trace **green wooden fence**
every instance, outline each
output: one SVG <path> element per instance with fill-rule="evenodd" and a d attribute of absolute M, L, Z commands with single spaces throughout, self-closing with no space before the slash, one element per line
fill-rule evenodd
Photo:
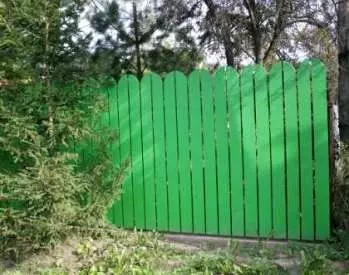
<path fill-rule="evenodd" d="M 302 240 L 324 240 L 330 236 L 328 128 L 326 70 L 318 60 L 303 62 L 296 71 L 289 63 L 279 63 L 273 66 L 268 73 L 261 66 L 247 67 L 239 73 L 230 68 L 219 69 L 212 75 L 203 70 L 196 70 L 187 77 L 179 72 L 171 72 L 163 80 L 156 74 L 146 75 L 140 82 L 132 75 L 123 76 L 119 81 L 102 90 L 108 95 L 109 113 L 103 116 L 103 124 L 119 133 L 119 141 L 111 147 L 116 163 L 129 159 L 132 166 L 124 182 L 121 200 L 117 201 L 108 214 L 110 221 L 119 227 L 176 232 L 230 236 L 259 237 Z"/>

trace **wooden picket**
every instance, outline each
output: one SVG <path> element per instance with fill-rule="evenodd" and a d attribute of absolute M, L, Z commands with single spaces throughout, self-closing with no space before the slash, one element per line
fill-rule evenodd
<path fill-rule="evenodd" d="M 212 75 L 204 70 L 196 70 L 187 77 L 179 72 L 171 72 L 163 80 L 157 74 L 149 74 L 138 80 L 132 75 L 123 76 L 118 83 L 105 88 L 109 104 L 109 115 L 104 117 L 100 123 L 101 127 L 109 127 L 118 134 L 118 142 L 110 147 L 115 165 L 127 159 L 132 163 L 123 184 L 121 199 L 116 201 L 107 216 L 112 223 L 120 227 L 162 231 L 231 236 L 303 240 L 324 240 L 330 237 L 329 172 L 326 69 L 321 62 L 314 60 L 302 63 L 296 71 L 290 63 L 281 62 L 273 65 L 268 73 L 261 65 L 245 67 L 239 74 L 233 68 L 221 68 Z"/>

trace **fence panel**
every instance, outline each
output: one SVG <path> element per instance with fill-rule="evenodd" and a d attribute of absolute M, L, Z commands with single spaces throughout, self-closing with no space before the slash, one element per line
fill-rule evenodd
<path fill-rule="evenodd" d="M 200 71 L 195 71 L 190 74 L 188 81 L 189 89 L 189 99 L 190 121 L 190 139 L 191 161 L 192 188 L 193 192 L 192 194 L 193 198 L 193 231 L 200 233 L 205 233 L 205 206 L 204 197 L 203 174 L 202 149 L 202 124 L 201 117 L 202 119 L 201 108 L 201 82 Z"/>
<path fill-rule="evenodd" d="M 206 221 L 206 234 L 218 234 L 218 197 L 216 179 L 217 174 L 216 171 L 216 160 L 215 135 L 211 134 L 215 132 L 214 117 L 214 100 L 212 90 L 212 78 L 207 71 L 202 71 L 202 81 L 201 79 L 202 87 L 202 102 L 203 144 L 204 172 L 205 201 L 206 213 L 205 211 Z"/>
<path fill-rule="evenodd" d="M 192 232 L 193 228 L 193 218 L 192 191 L 191 178 L 190 147 L 189 124 L 189 105 L 188 86 L 187 79 L 181 74 L 179 82 L 177 77 L 176 88 L 177 115 L 178 147 L 178 164 L 180 201 L 181 232 Z"/>
<path fill-rule="evenodd" d="M 244 213 L 244 191 L 243 172 L 242 149 L 242 138 L 241 115 L 241 101 L 239 76 L 236 71 L 228 67 L 226 71 L 227 85 L 228 111 L 229 138 L 230 152 L 230 177 L 231 197 L 230 195 L 231 203 L 231 219 L 232 235 L 237 236 L 244 236 L 245 232 Z"/>
<path fill-rule="evenodd" d="M 169 73 L 164 80 L 155 74 L 146 75 L 140 82 L 133 76 L 124 76 L 114 88 L 108 88 L 109 112 L 109 126 L 119 133 L 118 148 L 111 146 L 114 161 L 119 163 L 127 159 L 131 160 L 131 168 L 124 181 L 121 199 L 113 206 L 113 215 L 109 214 L 109 219 L 116 225 L 121 227 L 176 232 L 232 236 L 259 237 L 281 239 L 324 240 L 330 237 L 329 172 L 326 71 L 322 64 L 316 60 L 302 63 L 296 71 L 289 63 L 277 63 L 267 73 L 262 66 L 248 66 L 239 74 L 231 68 L 218 69 L 212 76 L 206 71 L 196 70 L 187 77 L 179 72 Z M 107 115 L 100 125 L 105 127 Z"/>
<path fill-rule="evenodd" d="M 118 101 L 120 128 L 120 158 L 121 162 L 125 161 L 130 160 L 131 152 L 130 125 L 130 115 L 129 92 L 129 76 L 125 76 L 119 81 L 118 90 Z M 133 192 L 133 188 L 131 172 L 129 172 L 125 177 L 123 184 L 121 200 L 123 213 L 122 212 L 123 220 L 123 226 L 127 228 L 134 228 L 134 213 Z"/>
<path fill-rule="evenodd" d="M 164 111 L 164 93 L 162 81 L 160 77 L 156 75 L 152 75 L 153 79 L 152 91 L 153 97 L 153 124 L 154 130 L 154 157 L 156 197 L 156 203 L 157 225 L 156 229 L 163 231 L 169 230 L 168 220 L 168 192 L 166 170 L 165 128 Z"/>
<path fill-rule="evenodd" d="M 153 75 L 147 75 L 142 79 L 141 84 L 141 101 L 142 141 L 142 154 L 143 170 L 144 188 L 145 220 L 145 228 L 148 229 L 156 228 L 156 202 L 155 193 L 154 170 L 154 156 L 153 123 L 152 96 Z"/>
<path fill-rule="evenodd" d="M 164 99 L 165 121 L 166 156 L 167 180 L 168 192 L 168 196 L 169 230 L 173 232 L 180 232 L 180 212 L 178 176 L 178 157 L 177 134 L 176 100 L 176 87 L 178 72 L 172 72 L 165 78 L 164 83 Z"/>
<path fill-rule="evenodd" d="M 217 167 L 218 207 L 219 234 L 224 235 L 231 235 L 231 224 L 230 189 L 229 170 L 228 139 L 227 116 L 227 87 L 225 69 L 223 68 L 216 71 L 214 78 L 214 89 L 215 111 L 215 128 L 217 163 L 216 162 Z"/>
<path fill-rule="evenodd" d="M 273 204 L 273 236 L 276 238 L 286 238 L 286 222 L 287 218 L 286 213 L 286 205 L 285 162 L 285 136 L 284 121 L 283 80 L 282 62 L 274 65 L 270 71 L 269 78 L 270 125 L 271 139 L 271 151 L 272 173 L 272 188 L 273 198 L 272 196 Z"/>
<path fill-rule="evenodd" d="M 312 93 L 313 115 L 314 139 L 314 161 L 315 167 L 314 171 L 315 199 L 316 210 L 315 215 L 315 221 L 316 219 L 315 228 L 316 234 L 315 239 L 324 239 L 330 235 L 330 229 L 329 218 L 330 214 L 329 201 L 329 168 L 328 133 L 327 129 L 328 125 L 327 93 L 326 92 L 326 71 L 324 65 L 317 61 L 312 62 Z"/>
<path fill-rule="evenodd" d="M 272 232 L 272 207 L 271 172 L 270 138 L 269 119 L 268 86 L 267 75 L 263 67 L 257 66 L 255 73 L 255 78 L 254 82 L 255 88 L 256 123 L 256 130 L 257 162 L 258 192 L 259 236 L 268 237 Z"/>
<path fill-rule="evenodd" d="M 296 73 L 293 67 L 287 63 L 283 63 L 283 80 L 285 103 L 285 119 L 286 157 L 287 161 L 286 166 L 287 196 L 288 237 L 292 239 L 296 239 L 300 237 L 300 215 L 299 180 L 299 165 L 298 167 L 299 155 L 298 130 L 297 109 L 297 96 Z"/>
<path fill-rule="evenodd" d="M 241 76 L 241 93 L 242 115 L 243 148 L 243 160 L 245 195 L 245 225 L 246 235 L 255 237 L 258 236 L 258 214 L 257 177 L 257 171 L 256 148 L 255 105 L 254 92 L 253 69 L 249 66 L 242 71 Z"/>
<path fill-rule="evenodd" d="M 300 153 L 300 159 L 299 164 L 300 168 L 301 192 L 301 229 L 302 239 L 309 240 L 314 240 L 314 218 L 313 203 L 314 199 L 313 194 L 313 169 L 312 148 L 313 144 L 312 137 L 312 124 L 311 101 L 311 85 L 310 72 L 311 66 L 309 62 L 305 62 L 300 67 L 297 72 L 298 100 L 299 116 L 299 131 Z"/>

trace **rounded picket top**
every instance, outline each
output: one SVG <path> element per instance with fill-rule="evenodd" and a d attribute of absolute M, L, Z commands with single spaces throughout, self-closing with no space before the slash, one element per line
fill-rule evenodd
<path fill-rule="evenodd" d="M 162 78 L 159 74 L 155 73 L 151 73 L 151 78 L 152 76 L 153 81 L 160 82 L 162 82 Z"/>
<path fill-rule="evenodd" d="M 193 71 L 198 71 L 198 73 L 199 73 L 201 77 L 206 77 L 211 78 L 211 73 L 206 69 L 196 69 Z"/>
<path fill-rule="evenodd" d="M 125 74 L 127 75 L 123 75 L 118 82 L 118 93 L 123 92 L 124 92 L 128 93 L 129 89 L 129 88 L 134 86 L 139 87 L 139 82 L 136 76 L 129 74 Z"/>
<path fill-rule="evenodd" d="M 269 76 L 276 75 L 280 73 L 282 73 L 283 67 L 283 62 L 279 61 L 281 62 L 278 62 L 272 65 L 270 69 L 269 70 Z"/>
<path fill-rule="evenodd" d="M 235 69 L 229 66 L 220 66 L 222 67 L 218 67 L 213 73 L 213 77 L 214 76 L 217 74 L 222 74 L 222 73 L 224 74 L 231 70 L 235 70 Z"/>
<path fill-rule="evenodd" d="M 296 87 L 295 80 L 296 82 L 296 70 L 292 64 L 288 62 L 283 62 L 283 77 L 284 93 L 291 90 L 293 92 L 291 93 L 296 93 L 296 89 L 293 87 Z"/>
<path fill-rule="evenodd" d="M 322 68 L 326 70 L 326 67 L 322 61 L 318 58 L 311 58 L 307 59 L 301 62 L 299 67 L 300 67 L 304 64 L 308 66 L 315 67 L 317 67 Z"/>
<path fill-rule="evenodd" d="M 119 80 L 117 83 L 117 93 L 120 94 L 128 94 L 128 75 L 123 75 Z"/>
<path fill-rule="evenodd" d="M 311 67 L 312 79 L 318 79 L 316 78 L 322 79 L 322 78 L 326 79 L 327 71 L 327 69 L 323 62 L 320 59 L 314 58 L 310 59 L 309 60 Z"/>
<path fill-rule="evenodd" d="M 313 66 L 317 66 L 325 69 L 326 71 L 326 67 L 324 63 L 318 58 L 314 58 L 310 59 L 310 60 L 313 65 Z"/>
<path fill-rule="evenodd" d="M 267 85 L 267 80 L 268 74 L 264 66 L 258 64 L 254 66 L 254 79 L 255 79 L 254 83 L 256 94 L 257 92 L 262 93 L 260 92 L 264 93 L 266 89 Z"/>
<path fill-rule="evenodd" d="M 201 81 L 201 71 L 200 69 L 196 69 L 190 73 L 188 77 L 188 89 L 190 94 L 194 94 L 200 89 Z M 200 91 L 201 93 L 201 90 Z"/>
<path fill-rule="evenodd" d="M 139 84 L 139 80 L 138 79 L 135 75 L 130 74 L 126 75 L 128 76 L 128 81 L 130 85 L 134 84 L 138 85 Z"/>
<path fill-rule="evenodd" d="M 156 73 L 151 72 L 144 74 L 141 80 L 140 79 L 141 84 L 146 82 L 149 81 L 158 81 L 158 80 L 162 81 L 162 78 Z"/>
<path fill-rule="evenodd" d="M 253 88 L 253 83 L 254 67 L 251 65 L 249 65 L 245 67 L 240 71 L 240 79 L 241 93 L 244 94 L 250 95 L 251 91 Z"/>
<path fill-rule="evenodd" d="M 255 85 L 256 86 L 258 87 L 258 79 L 265 78 L 267 77 L 268 73 L 264 66 L 261 65 L 261 64 L 257 64 L 253 66 L 253 74 L 254 72 L 256 82 Z"/>
<path fill-rule="evenodd" d="M 220 67 L 216 69 L 212 75 L 212 76 L 215 82 L 216 81 L 219 79 L 222 80 L 223 77 L 224 81 L 226 79 L 227 67 Z"/>
<path fill-rule="evenodd" d="M 292 63 L 285 61 L 282 62 L 284 72 L 285 71 L 292 72 L 296 72 L 296 70 Z"/>
<path fill-rule="evenodd" d="M 234 68 L 230 66 L 228 66 L 224 67 L 224 68 L 227 75 L 234 75 L 239 76 L 239 75 L 238 71 Z"/>
<path fill-rule="evenodd" d="M 310 89 L 311 67 L 312 65 L 310 60 L 306 60 L 302 62 L 301 62 L 296 72 L 297 76 L 297 82 L 298 92 L 300 95 L 304 93 L 309 93 Z"/>
<path fill-rule="evenodd" d="M 152 73 L 147 73 L 145 74 L 144 74 L 140 81 L 141 89 L 142 92 L 144 92 L 146 86 L 148 90 L 149 89 L 150 89 L 152 81 Z"/>
<path fill-rule="evenodd" d="M 244 67 L 240 70 L 240 77 L 243 77 L 253 75 L 255 70 L 254 65 L 248 65 Z"/>
<path fill-rule="evenodd" d="M 121 76 L 121 77 L 118 82 L 119 87 L 121 84 L 125 84 L 126 83 L 127 85 L 128 81 L 128 75 L 125 75 Z"/>
<path fill-rule="evenodd" d="M 179 71 L 174 71 L 176 78 L 177 79 L 187 80 L 187 77 L 183 72 Z"/>
<path fill-rule="evenodd" d="M 148 81 L 151 81 L 152 93 L 163 93 L 163 80 L 160 75 L 159 75 L 155 73 L 150 73 L 143 76 L 143 77 L 141 81 L 141 85 L 142 85 Z"/>
<path fill-rule="evenodd" d="M 309 60 L 304 60 L 306 61 L 302 61 L 299 65 L 296 72 L 298 73 L 296 74 L 304 74 L 306 72 L 310 72 L 312 64 L 313 63 Z"/>
<path fill-rule="evenodd" d="M 176 81 L 174 80 L 179 81 L 187 81 L 187 78 L 184 73 L 183 73 L 179 71 L 173 71 L 167 74 L 166 75 L 164 79 L 164 86 L 166 82 L 167 85 L 169 83 L 167 82 Z"/>
<path fill-rule="evenodd" d="M 206 78 L 206 80 L 210 80 L 211 78 L 211 74 L 205 69 L 195 69 L 189 74 L 188 79 L 189 82 L 196 80 L 201 82 L 202 81 Z"/>
<path fill-rule="evenodd" d="M 311 64 L 311 69 L 312 87 L 312 91 L 314 98 L 312 99 L 317 100 L 323 100 L 325 97 L 325 101 L 327 101 L 327 70 L 324 64 L 318 59 L 312 59 L 310 60 Z M 319 95 L 314 95 L 317 94 Z"/>
<path fill-rule="evenodd" d="M 257 73 L 259 74 L 263 74 L 267 75 L 267 71 L 264 66 L 260 64 L 257 64 L 253 66 L 254 73 L 257 74 Z"/>
<path fill-rule="evenodd" d="M 194 78 L 196 78 L 200 76 L 200 69 L 196 69 L 192 71 L 188 76 L 188 80 L 190 80 Z"/>

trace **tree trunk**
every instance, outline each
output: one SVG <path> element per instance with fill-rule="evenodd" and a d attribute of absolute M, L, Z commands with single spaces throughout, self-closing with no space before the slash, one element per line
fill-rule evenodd
<path fill-rule="evenodd" d="M 338 15 L 338 52 L 339 74 L 338 84 L 339 107 L 339 121 L 340 135 L 341 141 L 349 142 L 349 0 L 343 0 L 339 2 Z"/>
<path fill-rule="evenodd" d="M 136 57 L 136 73 L 138 78 L 141 79 L 142 77 L 143 72 L 142 71 L 141 57 L 140 42 L 139 25 L 138 18 L 137 7 L 135 1 L 133 1 L 133 17 L 134 33 L 135 39 Z"/>
<path fill-rule="evenodd" d="M 45 51 L 44 72 L 44 76 L 46 89 L 46 93 L 48 109 L 48 113 L 47 130 L 51 145 L 51 149 L 54 148 L 55 144 L 54 137 L 54 130 L 53 111 L 51 99 L 51 83 L 50 79 L 49 62 L 49 47 L 50 39 L 49 41 L 50 25 L 50 20 L 49 15 L 48 8 L 46 5 L 45 32 Z M 54 152 L 52 150 L 50 153 Z"/>
<path fill-rule="evenodd" d="M 228 37 L 224 39 L 224 48 L 225 52 L 226 60 L 228 66 L 235 67 L 235 61 L 233 49 L 233 44 Z"/>

